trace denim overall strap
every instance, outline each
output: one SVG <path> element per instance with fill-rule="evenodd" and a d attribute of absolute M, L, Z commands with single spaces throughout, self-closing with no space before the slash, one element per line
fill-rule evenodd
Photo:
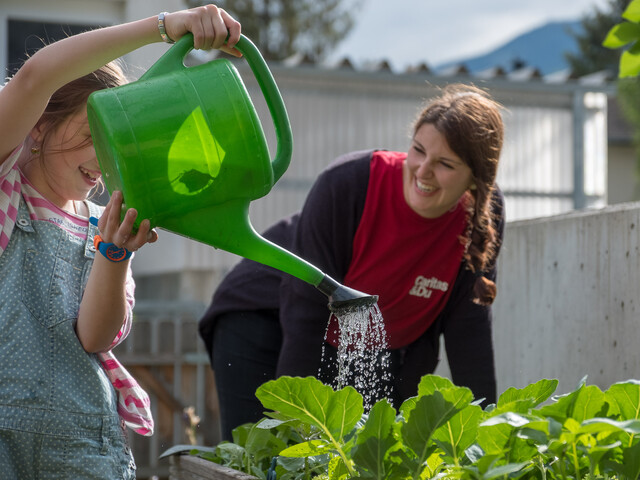
<path fill-rule="evenodd" d="M 87 236 L 87 240 L 85 246 L 85 257 L 90 258 L 94 258 L 96 250 L 94 246 L 93 240 L 95 235 L 98 234 L 98 227 L 89 222 Z M 105 208 L 100 206 L 90 201 L 86 201 L 86 205 L 88 206 L 90 217 L 100 218 Z"/>
<path fill-rule="evenodd" d="M 8 246 L 0 258 L 0 333 L 0 462 L 3 478 L 37 479 L 60 478 L 135 478 L 135 471 L 116 408 L 117 397 L 96 355 L 87 353 L 79 341 L 74 329 L 79 307 L 93 261 L 93 234 L 83 242 L 50 222 L 31 219 L 25 203 L 21 200 L 15 227 Z"/>

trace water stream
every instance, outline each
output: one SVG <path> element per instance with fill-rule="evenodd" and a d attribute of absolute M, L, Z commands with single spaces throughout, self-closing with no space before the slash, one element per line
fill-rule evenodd
<path fill-rule="evenodd" d="M 377 304 L 370 306 L 363 306 L 351 307 L 332 312 L 332 316 L 336 319 L 339 326 L 339 345 L 337 355 L 337 374 L 334 378 L 331 386 L 336 389 L 349 385 L 355 388 L 363 397 L 365 411 L 368 412 L 375 402 L 383 398 L 391 398 L 391 375 L 389 367 L 390 358 L 383 319 Z M 336 322 L 330 320 L 325 335 L 325 341 L 330 328 L 335 328 Z M 328 360 L 323 349 L 322 364 L 325 365 Z"/>

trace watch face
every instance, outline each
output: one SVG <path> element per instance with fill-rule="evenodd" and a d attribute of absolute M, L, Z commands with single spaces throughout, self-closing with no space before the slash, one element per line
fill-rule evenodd
<path fill-rule="evenodd" d="M 106 257 L 112 261 L 117 262 L 125 259 L 127 254 L 127 250 L 123 248 L 120 248 L 114 245 L 109 245 L 105 251 Z"/>

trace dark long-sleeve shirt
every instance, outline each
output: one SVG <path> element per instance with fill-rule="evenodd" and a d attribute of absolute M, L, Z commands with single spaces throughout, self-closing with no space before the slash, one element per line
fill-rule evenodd
<path fill-rule="evenodd" d="M 352 260 L 354 238 L 362 217 L 369 183 L 371 151 L 360 151 L 340 157 L 321 174 L 311 190 L 300 214 L 280 222 L 266 232 L 265 237 L 299 255 L 339 282 L 343 282 Z M 279 309 L 283 335 L 283 341 L 277 375 L 316 375 L 319 366 L 324 335 L 329 315 L 326 297 L 314 287 L 298 279 L 251 261 L 243 259 L 225 279 L 215 294 L 211 306 L 200 324 L 205 342 L 217 315 L 232 310 Z M 496 387 L 491 334 L 491 307 L 477 305 L 472 300 L 472 292 L 475 276 L 461 264 L 447 304 L 429 329 L 429 335 L 436 339 L 443 333 L 453 382 L 469 387 L 476 397 L 494 401 L 496 396 Z M 493 202 L 500 221 L 496 226 L 501 240 L 504 224 L 502 219 L 503 197 L 498 190 Z M 495 268 L 485 275 L 495 281 Z"/>

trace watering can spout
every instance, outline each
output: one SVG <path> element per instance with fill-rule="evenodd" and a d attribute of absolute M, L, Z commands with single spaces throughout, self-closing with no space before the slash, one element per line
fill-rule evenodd
<path fill-rule="evenodd" d="M 320 269 L 289 251 L 266 239 L 257 233 L 251 224 L 248 214 L 249 202 L 244 200 L 237 200 L 218 205 L 213 205 L 201 210 L 193 211 L 179 217 L 165 218 L 160 226 L 175 233 L 188 232 L 187 237 L 274 268 L 291 275 L 314 286 L 328 297 L 330 311 L 342 311 L 346 309 L 371 306 L 377 303 L 378 297 L 361 292 L 342 285 L 324 273 Z M 202 224 L 202 219 L 211 219 L 207 225 Z M 201 224 L 205 228 L 193 228 Z"/>
<path fill-rule="evenodd" d="M 329 276 L 325 274 L 323 278 L 316 287 L 329 298 L 329 309 L 334 312 L 352 308 L 369 307 L 377 303 L 378 296 L 374 295 L 370 295 L 340 284 Z"/>

